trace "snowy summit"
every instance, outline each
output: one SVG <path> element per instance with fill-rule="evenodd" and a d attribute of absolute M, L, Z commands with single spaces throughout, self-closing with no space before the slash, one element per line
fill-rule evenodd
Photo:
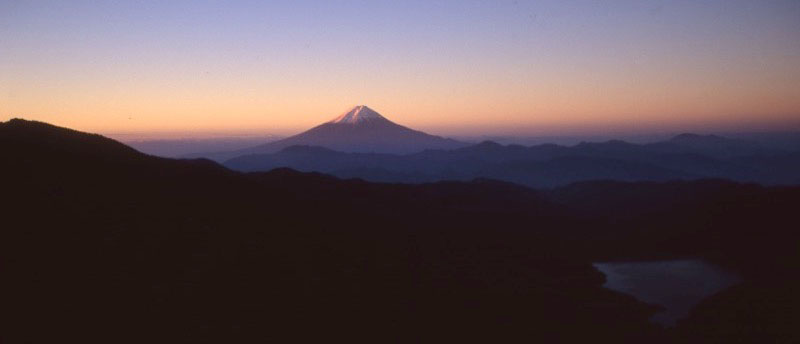
<path fill-rule="evenodd" d="M 384 119 L 381 115 L 376 112 L 368 107 L 364 105 L 360 105 L 355 107 L 349 111 L 337 117 L 330 121 L 330 123 L 352 124 L 356 124 L 377 119 Z"/>

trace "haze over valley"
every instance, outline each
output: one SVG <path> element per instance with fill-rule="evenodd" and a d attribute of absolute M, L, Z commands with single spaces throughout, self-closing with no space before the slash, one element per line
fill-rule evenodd
<path fill-rule="evenodd" d="M 555 187 L 581 181 L 597 180 L 650 181 L 690 180 L 717 178 L 771 185 L 791 185 L 800 183 L 800 141 L 777 146 L 752 139 L 733 139 L 714 135 L 680 134 L 663 141 L 641 144 L 633 144 L 619 140 L 600 142 L 583 142 L 570 146 L 543 144 L 531 146 L 503 145 L 490 141 L 471 143 L 434 136 L 398 125 L 367 106 L 359 105 L 328 121 L 296 135 L 274 141 L 234 150 L 187 154 L 181 157 L 213 159 L 234 170 L 247 171 L 265 171 L 285 167 L 308 172 L 320 172 L 344 178 L 360 178 L 368 181 L 414 183 L 485 178 L 507 181 L 532 187 Z"/>

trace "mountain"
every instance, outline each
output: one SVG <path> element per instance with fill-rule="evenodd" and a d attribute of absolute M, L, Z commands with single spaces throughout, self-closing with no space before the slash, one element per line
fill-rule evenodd
<path fill-rule="evenodd" d="M 522 231 L 521 222 L 546 228 L 583 227 L 591 222 L 565 215 L 562 208 L 543 199 L 539 192 L 505 183 L 486 181 L 416 185 L 374 184 L 285 170 L 251 174 L 232 172 L 208 160 L 175 160 L 147 156 L 109 139 L 36 122 L 17 120 L 0 124 L 0 152 L 3 186 L 0 250 L 3 281 L 3 313 L 13 319 L 0 324 L 0 340 L 4 343 L 45 343 L 80 337 L 82 342 L 169 342 L 174 343 L 344 340 L 357 342 L 398 341 L 506 338 L 566 338 L 578 342 L 586 336 L 614 341 L 658 334 L 660 330 L 646 319 L 656 308 L 602 288 L 603 276 L 587 262 L 563 256 L 539 244 L 540 231 Z M 530 330 L 531 320 L 546 327 L 547 331 Z"/>
<path fill-rule="evenodd" d="M 60 341 L 193 343 L 343 340 L 354 342 L 399 341 L 502 341 L 661 343 L 729 342 L 749 337 L 752 342 L 798 342 L 794 319 L 798 303 L 796 271 L 800 265 L 797 230 L 792 226 L 800 196 L 798 187 L 767 187 L 712 180 L 660 183 L 587 182 L 549 190 L 537 190 L 485 179 L 412 185 L 371 183 L 285 169 L 259 173 L 237 173 L 208 160 L 174 160 L 145 155 L 110 139 L 37 122 L 14 120 L 0 124 L 0 176 L 4 183 L 0 200 L 0 249 L 3 313 L 9 317 L 0 326 L 1 343 L 47 343 Z M 702 256 L 742 272 L 746 283 L 717 295 L 672 331 L 647 322 L 657 308 L 602 287 L 605 277 L 590 264 L 599 260 L 671 259 Z M 499 147 L 489 144 L 477 148 L 492 151 Z"/>
<path fill-rule="evenodd" d="M 375 182 L 393 182 L 414 183 L 456 180 L 468 181 L 477 178 L 487 178 L 511 182 L 534 187 L 552 187 L 585 180 L 604 179 L 627 181 L 694 179 L 699 176 L 643 162 L 611 158 L 566 155 L 544 160 L 503 158 L 501 151 L 506 151 L 509 157 L 520 153 L 503 147 L 493 153 L 489 153 L 483 149 L 493 150 L 485 144 L 445 153 L 428 151 L 410 155 L 344 153 L 318 147 L 294 146 L 273 154 L 247 155 L 226 161 L 224 165 L 232 169 L 243 171 L 267 171 L 275 168 L 288 167 L 302 171 L 327 173 L 343 178 L 360 178 Z"/>
<path fill-rule="evenodd" d="M 289 147 L 276 153 L 244 155 L 224 162 L 227 167 L 242 171 L 266 171 L 274 168 L 283 167 L 326 173 L 345 178 L 362 178 L 369 181 L 417 183 L 444 180 L 471 180 L 475 178 L 489 178 L 511 182 L 533 187 L 556 187 L 576 182 L 601 179 L 624 181 L 662 181 L 719 178 L 770 185 L 800 185 L 800 153 L 766 149 L 756 143 L 714 136 L 683 134 L 667 141 L 645 144 L 634 144 L 617 140 L 595 143 L 584 142 L 571 147 L 548 144 L 528 147 L 517 145 L 503 145 L 489 141 L 453 150 L 429 150 L 412 154 L 347 153 L 307 146 Z"/>
<path fill-rule="evenodd" d="M 345 152 L 380 153 L 404 154 L 417 152 L 427 149 L 450 149 L 466 146 L 467 144 L 454 140 L 428 134 L 399 125 L 387 119 L 367 106 L 359 105 L 327 122 L 296 135 L 283 139 L 249 148 L 233 151 L 190 155 L 186 157 L 204 157 L 222 161 L 241 155 L 273 153 L 290 146 L 301 145 L 318 146 Z"/>
<path fill-rule="evenodd" d="M 715 135 L 700 135 L 688 133 L 684 133 L 676 136 L 669 140 L 668 143 L 678 147 L 683 150 L 705 155 L 726 158 L 748 156 L 765 153 L 769 151 L 756 142 L 747 140 L 727 138 Z"/>

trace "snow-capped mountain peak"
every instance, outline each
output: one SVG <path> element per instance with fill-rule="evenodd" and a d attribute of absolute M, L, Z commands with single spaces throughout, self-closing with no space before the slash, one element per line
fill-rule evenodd
<path fill-rule="evenodd" d="M 364 105 L 360 105 L 355 107 L 347 112 L 337 117 L 330 121 L 330 123 L 351 124 L 356 124 L 374 120 L 379 119 L 385 119 L 381 115 L 376 112 L 368 107 Z"/>

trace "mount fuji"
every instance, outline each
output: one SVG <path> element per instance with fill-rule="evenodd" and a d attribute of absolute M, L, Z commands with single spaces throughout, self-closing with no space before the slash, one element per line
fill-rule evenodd
<path fill-rule="evenodd" d="M 233 151 L 193 155 L 189 157 L 205 157 L 220 161 L 243 155 L 274 153 L 291 146 L 317 146 L 343 152 L 408 154 L 422 151 L 428 149 L 453 149 L 467 146 L 468 144 L 455 140 L 432 135 L 397 124 L 387 119 L 377 112 L 364 105 L 359 105 L 325 123 L 319 125 L 299 134 L 283 139 L 249 148 Z"/>

